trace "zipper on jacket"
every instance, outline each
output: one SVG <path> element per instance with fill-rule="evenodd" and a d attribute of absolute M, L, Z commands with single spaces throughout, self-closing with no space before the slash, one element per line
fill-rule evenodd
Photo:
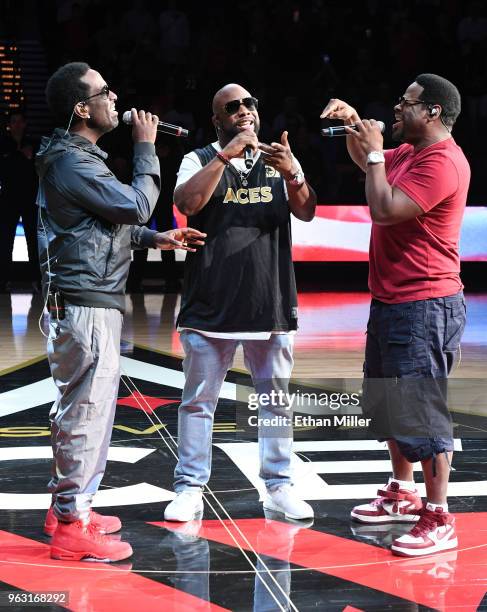
<path fill-rule="evenodd" d="M 110 234 L 110 245 L 105 265 L 104 277 L 105 279 L 107 275 L 109 262 L 111 258 L 113 249 L 113 245 L 114 235 L 112 231 Z"/>

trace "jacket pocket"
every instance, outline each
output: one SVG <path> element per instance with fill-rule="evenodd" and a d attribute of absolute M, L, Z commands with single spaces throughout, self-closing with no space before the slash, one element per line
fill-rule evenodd
<path fill-rule="evenodd" d="M 90 232 L 80 244 L 80 252 L 79 256 L 80 260 L 86 264 L 88 276 L 93 278 L 92 279 L 96 286 L 99 280 L 103 280 L 106 274 L 109 254 L 111 250 L 112 235 L 108 230 L 101 228 L 96 222 L 92 227 Z"/>

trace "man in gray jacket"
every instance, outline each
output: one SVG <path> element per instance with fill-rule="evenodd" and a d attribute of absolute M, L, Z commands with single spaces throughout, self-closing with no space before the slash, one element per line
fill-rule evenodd
<path fill-rule="evenodd" d="M 98 138 L 118 126 L 118 114 L 115 108 L 116 97 L 100 74 L 84 63 L 78 62 L 64 65 L 49 79 L 46 90 L 48 105 L 63 129 L 56 129 L 50 139 L 44 137 L 36 162 L 40 182 L 37 202 L 39 207 L 38 240 L 44 294 L 49 302 L 50 326 L 47 350 L 52 376 L 58 388 L 58 397 L 50 413 L 53 456 L 52 476 L 49 486 L 53 503 L 46 517 L 44 531 L 52 536 L 51 555 L 55 559 L 78 560 L 85 558 L 112 561 L 124 559 L 133 553 L 130 544 L 104 537 L 122 528 L 118 517 L 101 516 L 91 510 L 92 500 L 104 474 L 115 411 L 119 380 L 120 338 L 131 247 L 194 250 L 194 246 L 202 244 L 203 234 L 190 228 L 158 233 L 138 225 L 147 222 L 155 206 L 160 189 L 160 169 L 154 146 L 158 117 L 132 108 L 134 152 L 132 185 L 121 184 L 104 163 L 107 156 L 96 144 Z"/>

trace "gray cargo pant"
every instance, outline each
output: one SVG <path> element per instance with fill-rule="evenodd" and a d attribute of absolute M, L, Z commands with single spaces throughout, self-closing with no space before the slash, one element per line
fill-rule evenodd
<path fill-rule="evenodd" d="M 115 413 L 120 373 L 120 342 L 122 315 L 117 309 L 96 308 L 66 304 L 65 318 L 59 321 L 51 316 L 47 351 L 51 372 L 58 391 L 58 396 L 50 412 L 51 438 L 53 453 L 52 477 L 47 488 L 52 493 L 55 513 L 61 520 L 69 522 L 88 518 L 93 496 L 98 489 L 105 469 Z"/>

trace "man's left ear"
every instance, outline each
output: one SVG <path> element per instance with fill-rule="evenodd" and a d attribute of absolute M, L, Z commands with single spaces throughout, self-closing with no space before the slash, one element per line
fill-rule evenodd
<path fill-rule="evenodd" d="M 441 113 L 441 107 L 440 107 L 436 105 L 430 105 L 428 108 L 429 112 L 429 116 L 432 118 L 434 118 L 438 117 Z"/>
<path fill-rule="evenodd" d="M 79 118 L 84 119 L 88 119 L 91 117 L 90 116 L 85 103 L 83 102 L 79 102 L 75 105 L 74 110 L 74 112 Z"/>

